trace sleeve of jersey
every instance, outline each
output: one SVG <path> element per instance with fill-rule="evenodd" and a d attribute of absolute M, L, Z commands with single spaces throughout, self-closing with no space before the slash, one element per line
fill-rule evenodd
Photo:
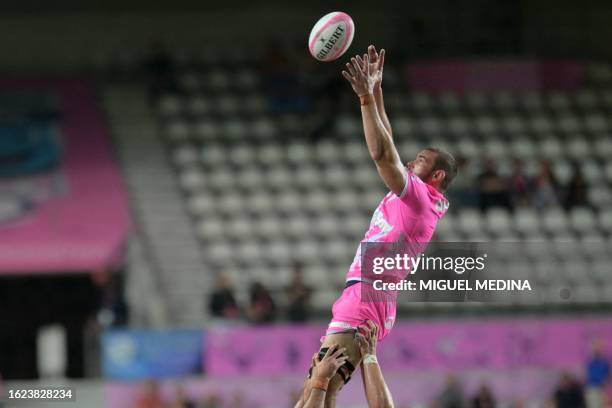
<path fill-rule="evenodd" d="M 405 185 L 403 190 L 399 197 L 402 202 L 406 203 L 412 200 L 415 200 L 419 198 L 423 192 L 424 184 L 419 178 L 410 171 L 405 171 Z"/>

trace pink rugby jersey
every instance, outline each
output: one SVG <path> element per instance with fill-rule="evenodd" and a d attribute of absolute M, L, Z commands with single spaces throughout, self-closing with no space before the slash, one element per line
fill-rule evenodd
<path fill-rule="evenodd" d="M 361 243 L 372 242 L 396 242 L 403 239 L 409 246 L 413 243 L 415 248 L 420 247 L 423 251 L 431 239 L 438 221 L 447 211 L 449 204 L 445 197 L 433 187 L 425 183 L 410 171 L 406 173 L 406 184 L 400 196 L 390 191 L 381 201 L 374 212 L 368 229 Z M 361 270 L 361 244 L 347 274 L 347 281 L 362 281 Z"/>

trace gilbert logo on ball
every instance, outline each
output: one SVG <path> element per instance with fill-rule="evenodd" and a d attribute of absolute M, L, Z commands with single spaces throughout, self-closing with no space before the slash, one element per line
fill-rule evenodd
<path fill-rule="evenodd" d="M 354 25 L 353 21 L 349 15 L 343 12 L 332 12 L 322 17 L 315 25 L 312 30 L 309 37 L 309 50 L 311 55 L 318 60 L 327 62 L 335 60 L 345 53 L 350 46 L 352 42 L 354 34 Z"/>

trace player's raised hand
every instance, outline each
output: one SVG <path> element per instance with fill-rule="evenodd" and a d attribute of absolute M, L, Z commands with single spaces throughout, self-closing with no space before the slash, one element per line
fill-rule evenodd
<path fill-rule="evenodd" d="M 342 348 L 338 349 L 337 346 L 330 346 L 325 355 L 321 361 L 317 361 L 317 359 L 313 357 L 313 377 L 322 377 L 331 380 L 334 376 L 339 368 L 345 363 L 349 356 L 343 354 L 346 350 L 346 348 Z"/>
<path fill-rule="evenodd" d="M 360 325 L 359 330 L 364 333 L 357 333 L 356 341 L 362 355 L 363 356 L 368 355 L 366 354 L 376 355 L 376 350 L 378 335 L 378 327 L 373 321 L 369 320 L 364 325 Z"/>
<path fill-rule="evenodd" d="M 351 85 L 355 93 L 359 96 L 361 96 L 373 93 L 376 80 L 376 74 L 371 73 L 370 70 L 369 56 L 366 55 L 364 60 L 362 57 L 358 56 L 351 58 L 351 62 L 346 64 L 347 71 L 342 71 L 343 76 Z"/>
<path fill-rule="evenodd" d="M 363 68 L 366 55 L 369 57 L 369 65 L 370 73 L 376 77 L 375 90 L 380 90 L 382 82 L 383 76 L 384 61 L 385 55 L 385 50 L 381 49 L 378 53 L 374 45 L 370 45 L 367 50 L 367 54 L 364 54 L 361 59 Z"/>

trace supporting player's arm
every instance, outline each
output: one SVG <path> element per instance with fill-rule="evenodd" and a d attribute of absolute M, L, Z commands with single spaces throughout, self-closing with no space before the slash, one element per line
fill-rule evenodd
<path fill-rule="evenodd" d="M 391 393 L 387 386 L 376 358 L 376 347 L 378 332 L 378 328 L 372 321 L 368 320 L 365 325 L 359 327 L 363 334 L 358 334 L 357 341 L 363 357 L 361 367 L 363 384 L 369 408 L 393 408 L 394 405 Z"/>
<path fill-rule="evenodd" d="M 351 59 L 351 63 L 346 65 L 348 70 L 341 73 L 350 82 L 353 89 L 360 98 L 363 124 L 366 142 L 371 157 L 375 163 L 381 177 L 390 190 L 397 195 L 401 195 L 406 184 L 406 174 L 390 133 L 386 128 L 380 116 L 378 108 L 374 98 L 374 90 L 377 79 L 377 71 L 372 72 L 368 54 L 363 59 L 359 56 Z"/>
<path fill-rule="evenodd" d="M 335 375 L 339 367 L 343 365 L 348 360 L 348 355 L 342 354 L 347 350 L 344 348 L 338 349 L 337 346 L 331 346 L 323 358 L 319 363 L 317 360 L 317 354 L 314 355 L 312 361 L 313 366 L 312 375 L 308 382 L 308 389 L 304 394 L 308 395 L 301 408 L 323 408 L 325 403 L 327 389 L 329 382 Z"/>

